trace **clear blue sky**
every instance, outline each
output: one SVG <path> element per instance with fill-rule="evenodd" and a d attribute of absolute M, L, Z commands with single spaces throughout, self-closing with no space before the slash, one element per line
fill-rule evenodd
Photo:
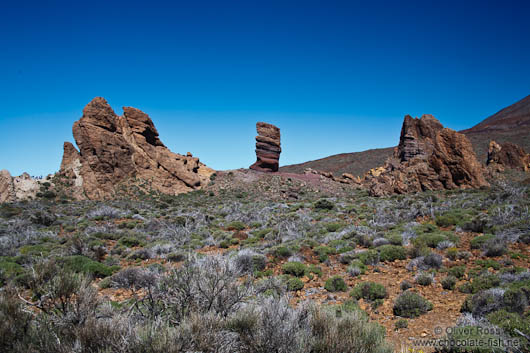
<path fill-rule="evenodd" d="M 162 140 L 171 150 L 181 153 L 191 152 L 211 167 L 221 169 L 247 167 L 254 162 L 255 121 L 265 121 L 278 125 L 282 131 L 281 165 L 307 161 L 338 153 L 392 146 L 397 143 L 403 115 L 433 114 L 445 125 L 457 130 L 472 126 L 502 108 L 530 94 L 530 7 L 528 1 L 300 1 L 175 1 L 171 4 L 154 1 L 5 1 L 0 8 L 0 152 L 0 169 L 7 168 L 14 176 L 26 171 L 35 175 L 51 173 L 59 169 L 63 141 L 73 141 L 71 126 L 81 116 L 82 108 L 95 96 L 104 96 L 119 115 L 123 106 L 137 107 L 150 115 L 159 130 Z"/>

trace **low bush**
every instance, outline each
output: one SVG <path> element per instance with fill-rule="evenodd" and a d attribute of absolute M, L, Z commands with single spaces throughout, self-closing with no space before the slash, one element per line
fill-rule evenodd
<path fill-rule="evenodd" d="M 413 284 L 406 280 L 405 280 L 400 283 L 400 289 L 403 291 L 405 291 L 413 287 Z"/>
<path fill-rule="evenodd" d="M 286 280 L 287 291 L 297 291 L 303 289 L 304 285 L 304 284 L 300 279 L 295 277 L 292 277 Z"/>
<path fill-rule="evenodd" d="M 360 252 L 356 254 L 357 259 L 358 259 L 365 265 L 376 265 L 380 260 L 378 251 L 374 250 L 368 250 L 366 251 Z"/>
<path fill-rule="evenodd" d="M 347 286 L 342 277 L 338 276 L 333 276 L 326 280 L 324 288 L 328 291 L 331 292 L 347 291 Z"/>
<path fill-rule="evenodd" d="M 448 269 L 448 273 L 452 276 L 457 277 L 455 278 L 460 279 L 464 277 L 466 272 L 466 267 L 464 266 L 454 266 Z"/>
<path fill-rule="evenodd" d="M 431 285 L 433 281 L 433 277 L 431 274 L 427 273 L 419 273 L 415 278 L 416 283 L 421 284 L 419 285 L 426 286 Z"/>
<path fill-rule="evenodd" d="M 425 299 L 420 295 L 410 291 L 406 291 L 399 295 L 394 304 L 393 311 L 394 315 L 409 318 L 414 318 L 431 310 L 432 310 L 433 306 L 430 302 Z"/>
<path fill-rule="evenodd" d="M 108 266 L 102 263 L 97 262 L 87 257 L 79 255 L 75 255 L 73 256 L 65 257 L 58 260 L 59 262 L 63 264 L 65 269 L 78 273 L 82 273 L 92 275 L 96 277 L 106 277 L 111 275 L 115 272 L 119 270 L 120 266 Z"/>
<path fill-rule="evenodd" d="M 297 277 L 303 277 L 307 270 L 306 266 L 303 263 L 299 262 L 286 262 L 282 267 L 282 269 L 283 273 Z"/>
<path fill-rule="evenodd" d="M 326 199 L 322 199 L 315 202 L 314 207 L 315 210 L 331 210 L 335 207 L 333 203 L 330 201 Z"/>
<path fill-rule="evenodd" d="M 395 328 L 398 329 L 407 328 L 408 326 L 408 321 L 405 319 L 398 319 L 395 323 Z"/>
<path fill-rule="evenodd" d="M 379 299 L 383 299 L 387 297 L 387 292 L 385 287 L 381 284 L 373 282 L 363 282 L 356 285 L 349 295 L 357 299 L 364 299 L 372 301 Z"/>
<path fill-rule="evenodd" d="M 406 259 L 407 255 L 407 252 L 405 248 L 401 246 L 393 245 L 383 245 L 378 248 L 379 251 L 380 261 L 387 261 L 392 262 L 396 260 L 402 260 Z"/>
<path fill-rule="evenodd" d="M 453 290 L 455 287 L 457 281 L 456 277 L 452 276 L 448 276 L 443 279 L 442 280 L 441 282 L 443 289 L 448 290 Z"/>
<path fill-rule="evenodd" d="M 472 239 L 470 243 L 471 249 L 478 249 L 482 248 L 487 241 L 492 240 L 496 237 L 495 236 L 491 234 L 485 234 L 487 235 L 478 236 Z"/>

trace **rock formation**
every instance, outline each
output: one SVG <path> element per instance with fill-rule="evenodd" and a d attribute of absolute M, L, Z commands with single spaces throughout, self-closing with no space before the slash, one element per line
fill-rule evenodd
<path fill-rule="evenodd" d="M 393 157 L 389 158 L 383 167 L 376 169 L 365 175 L 364 185 L 368 187 L 371 195 L 378 196 L 416 192 L 428 190 L 434 190 L 464 188 L 477 188 L 489 185 L 484 178 L 484 171 L 481 165 L 477 160 L 471 144 L 465 135 L 443 127 L 441 123 L 431 115 L 423 115 L 421 119 L 413 118 L 407 115 L 403 124 L 399 144 L 395 149 Z"/>
<path fill-rule="evenodd" d="M 257 161 L 249 168 L 254 170 L 266 172 L 277 172 L 279 167 L 279 159 L 281 151 L 280 136 L 280 129 L 274 125 L 262 122 L 258 122 L 256 125 L 258 136 L 256 136 L 256 150 Z"/>
<path fill-rule="evenodd" d="M 0 170 L 0 203 L 9 202 L 13 202 L 15 199 L 15 192 L 13 179 L 9 171 L 5 170 Z"/>
<path fill-rule="evenodd" d="M 506 142 L 508 143 L 499 144 L 492 140 L 489 145 L 488 154 L 487 165 L 501 170 L 505 168 L 516 169 L 524 171 L 530 171 L 530 154 L 527 154 L 523 148 L 512 143 Z"/>
<path fill-rule="evenodd" d="M 0 173 L 0 203 L 7 202 L 13 202 L 19 200 L 23 200 L 34 199 L 40 191 L 41 185 L 49 180 L 50 176 L 45 180 L 41 181 L 32 178 L 28 173 L 24 173 L 19 176 L 12 177 L 8 170 L 2 170 Z"/>
<path fill-rule="evenodd" d="M 131 184 L 173 195 L 201 188 L 209 181 L 209 177 L 214 171 L 201 163 L 198 158 L 173 153 L 160 141 L 158 132 L 148 115 L 135 108 L 123 107 L 124 116 L 117 116 L 105 99 L 97 96 L 83 109 L 83 117 L 73 125 L 73 134 L 80 152 L 69 142 L 64 143 L 64 153 L 59 174 L 69 180 L 71 185 L 79 189 L 84 195 L 77 198 L 101 199 L 108 198 L 115 194 L 118 188 Z"/>

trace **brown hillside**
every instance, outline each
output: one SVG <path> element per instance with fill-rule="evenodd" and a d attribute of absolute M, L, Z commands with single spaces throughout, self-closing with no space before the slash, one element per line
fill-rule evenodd
<path fill-rule="evenodd" d="M 280 167 L 280 171 L 288 173 L 303 173 L 306 168 L 309 168 L 322 171 L 332 172 L 334 175 L 339 176 L 346 172 L 355 175 L 362 175 L 367 171 L 373 168 L 383 165 L 387 158 L 393 155 L 393 147 L 387 147 L 389 148 L 373 149 L 361 152 L 345 153 L 339 154 L 308 162 Z"/>

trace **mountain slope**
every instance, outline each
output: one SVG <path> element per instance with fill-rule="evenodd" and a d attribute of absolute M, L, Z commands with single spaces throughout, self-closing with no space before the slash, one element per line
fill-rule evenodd
<path fill-rule="evenodd" d="M 527 152 L 530 151 L 530 95 L 521 100 L 503 109 L 469 129 L 461 131 L 471 140 L 478 158 L 483 162 L 487 157 L 488 146 L 490 139 L 500 143 L 510 142 L 518 145 L 524 148 Z"/>
<path fill-rule="evenodd" d="M 530 153 L 530 95 L 503 109 L 469 129 L 460 131 L 469 138 L 479 161 L 486 163 L 489 141 L 494 140 L 500 143 L 509 142 L 516 144 L 522 147 Z M 349 173 L 355 175 L 362 175 L 369 170 L 383 165 L 386 159 L 392 155 L 393 147 L 358 152 L 338 154 L 316 160 L 303 163 L 284 166 L 279 169 L 283 172 L 302 173 L 307 168 L 330 172 L 337 176 L 343 173 Z"/>
<path fill-rule="evenodd" d="M 388 147 L 390 148 L 373 149 L 360 152 L 346 153 L 338 154 L 312 161 L 280 167 L 280 171 L 291 173 L 303 173 L 306 168 L 311 168 L 316 170 L 332 172 L 334 175 L 339 176 L 343 173 L 349 173 L 355 175 L 362 175 L 367 171 L 373 168 L 383 165 L 387 158 L 392 155 L 394 147 Z"/>

